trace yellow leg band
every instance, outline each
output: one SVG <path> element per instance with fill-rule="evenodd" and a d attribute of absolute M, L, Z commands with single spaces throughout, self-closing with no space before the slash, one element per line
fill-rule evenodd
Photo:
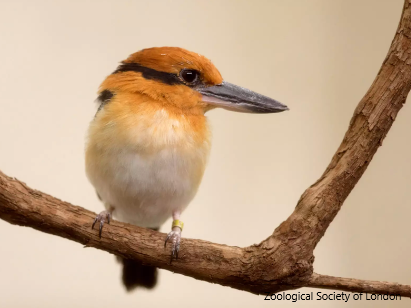
<path fill-rule="evenodd" d="M 177 227 L 178 227 L 182 230 L 183 230 L 184 224 L 182 221 L 175 219 L 177 220 L 173 220 L 172 224 L 172 228 Z"/>

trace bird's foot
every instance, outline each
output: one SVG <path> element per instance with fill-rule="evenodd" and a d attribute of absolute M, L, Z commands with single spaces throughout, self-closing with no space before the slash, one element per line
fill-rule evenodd
<path fill-rule="evenodd" d="M 168 241 L 170 241 L 172 244 L 172 248 L 170 262 L 171 263 L 174 257 L 177 260 L 179 251 L 181 239 L 181 229 L 178 227 L 174 227 L 172 231 L 168 233 L 168 234 L 165 241 L 164 247 L 166 247 Z"/>
<path fill-rule="evenodd" d="M 103 211 L 97 215 L 92 225 L 92 230 L 97 222 L 99 222 L 99 236 L 101 239 L 102 230 L 105 222 L 107 222 L 109 225 L 112 215 L 113 214 L 109 211 Z"/>

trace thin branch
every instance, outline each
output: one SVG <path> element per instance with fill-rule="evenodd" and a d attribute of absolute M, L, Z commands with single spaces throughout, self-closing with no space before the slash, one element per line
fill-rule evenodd
<path fill-rule="evenodd" d="M 372 293 L 379 294 L 396 295 L 400 295 L 406 297 L 411 297 L 411 286 L 394 283 L 379 281 L 360 280 L 356 279 L 336 277 L 324 275 L 313 273 L 312 277 L 308 283 L 304 286 L 317 288 L 330 289 L 353 292 L 362 293 Z"/>
<path fill-rule="evenodd" d="M 406 0 L 399 26 L 387 56 L 373 84 L 357 107 L 352 118 L 347 132 L 337 152 L 321 178 L 304 192 L 292 214 L 265 240 L 259 244 L 244 248 L 221 245 L 199 240 L 183 239 L 179 259 L 169 264 L 169 251 L 163 248 L 165 234 L 114 221 L 105 227 L 103 237 L 99 239 L 97 230 L 90 230 L 95 214 L 91 212 L 30 188 L 17 180 L 9 177 L 0 172 L 0 218 L 14 224 L 31 227 L 41 231 L 56 235 L 127 258 L 140 260 L 146 263 L 198 279 L 260 294 L 268 292 L 278 292 L 306 286 L 360 292 L 369 292 L 387 294 L 398 294 L 411 297 L 410 286 L 381 282 L 364 281 L 353 279 L 324 276 L 313 273 L 314 249 L 337 214 L 343 203 L 366 169 L 389 130 L 404 102 L 411 88 L 411 0 Z"/>

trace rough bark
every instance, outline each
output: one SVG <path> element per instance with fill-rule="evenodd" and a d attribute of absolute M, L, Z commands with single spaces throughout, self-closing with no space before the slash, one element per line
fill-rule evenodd
<path fill-rule="evenodd" d="M 321 178 L 304 192 L 291 216 L 278 227 L 273 234 L 259 244 L 244 248 L 226 246 L 199 240 L 183 239 L 179 259 L 169 264 L 169 251 L 163 248 L 165 234 L 114 221 L 104 230 L 102 239 L 98 238 L 98 231 L 90 228 L 96 214 L 30 188 L 18 180 L 9 177 L 0 172 L 0 218 L 17 225 L 27 226 L 81 243 L 86 246 L 101 249 L 122 257 L 139 260 L 152 265 L 195 278 L 259 294 L 289 290 L 304 286 L 358 292 L 393 294 L 411 297 L 411 286 L 382 282 L 325 276 L 313 273 L 314 249 L 337 214 L 345 200 L 363 174 L 389 130 L 403 104 L 411 88 L 411 0 L 406 0 L 399 26 L 386 58 L 374 82 L 355 110 L 348 129 L 341 144 Z"/>

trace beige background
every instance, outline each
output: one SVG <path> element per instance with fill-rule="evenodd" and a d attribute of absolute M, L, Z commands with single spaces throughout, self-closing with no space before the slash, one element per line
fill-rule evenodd
<path fill-rule="evenodd" d="M 320 176 L 340 142 L 356 105 L 371 84 L 385 56 L 397 26 L 402 7 L 402 0 L 197 1 L 4 1 L 0 3 L 0 141 L 0 169 L 38 189 L 97 212 L 103 209 L 85 176 L 83 152 L 86 129 L 96 110 L 94 101 L 99 83 L 130 53 L 151 46 L 180 46 L 203 54 L 212 59 L 226 80 L 244 86 L 282 101 L 292 108 L 290 112 L 274 115 L 239 114 L 221 110 L 208 113 L 215 133 L 211 158 L 200 191 L 183 216 L 186 226 L 183 236 L 244 247 L 264 239 L 290 214 L 302 192 Z M 162 271 L 159 286 L 152 292 L 140 291 L 127 295 L 120 283 L 120 267 L 113 256 L 63 239 L 0 221 L 0 307 L 284 307 L 409 307 L 409 298 L 398 302 L 282 302 L 268 302 L 254 295 Z M 392 281 L 411 284 L 411 226 L 411 161 L 411 108 L 405 105 L 382 147 L 316 250 L 315 270 L 320 273 L 348 277 Z M 168 231 L 168 223 L 161 230 Z"/>

